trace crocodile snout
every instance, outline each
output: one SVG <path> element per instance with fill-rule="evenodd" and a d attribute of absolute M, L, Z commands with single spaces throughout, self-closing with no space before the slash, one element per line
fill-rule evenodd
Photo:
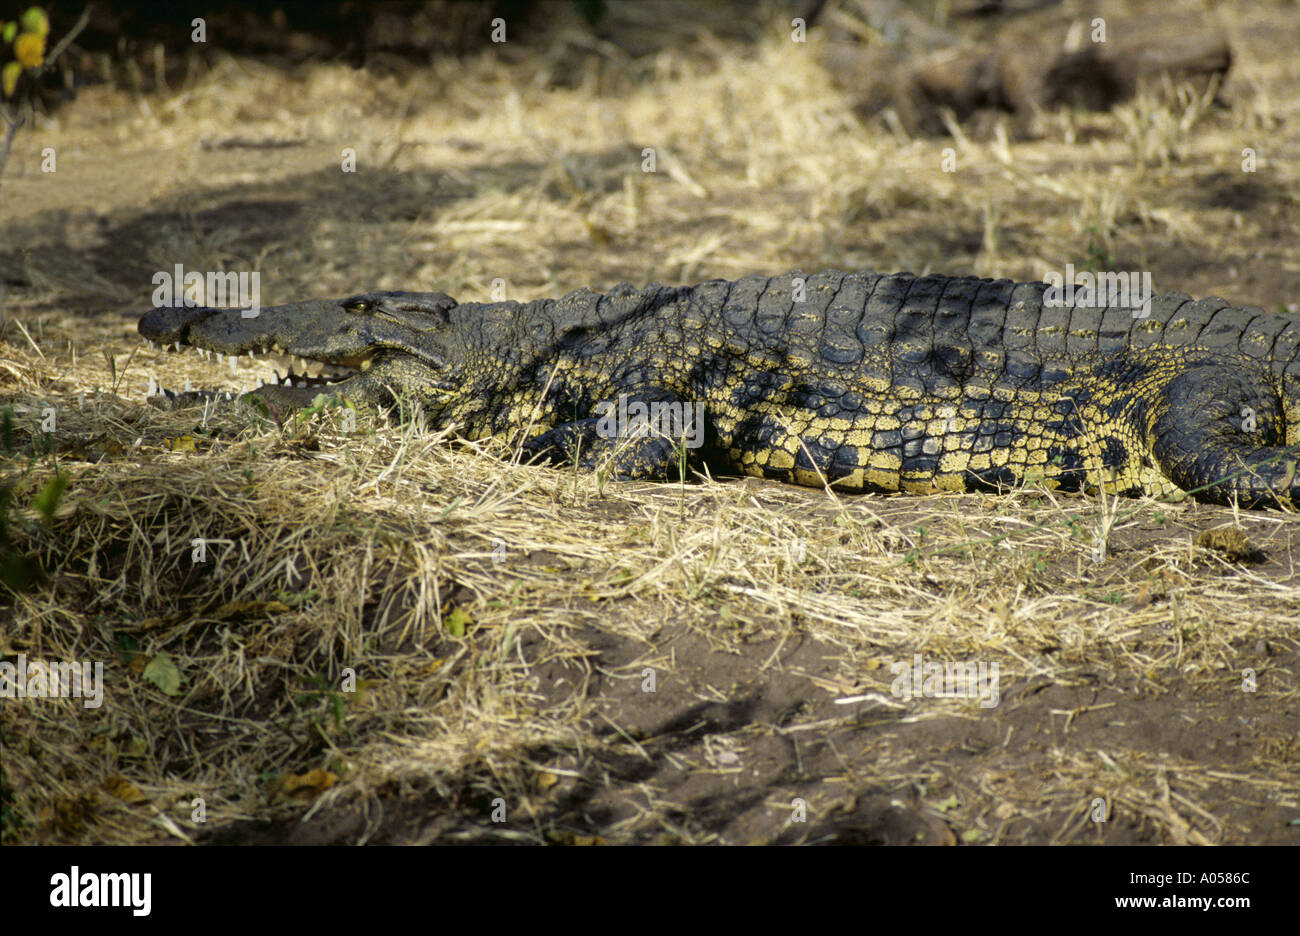
<path fill-rule="evenodd" d="M 138 331 L 143 337 L 163 343 L 186 341 L 186 332 L 190 327 L 223 310 L 200 306 L 161 306 L 153 309 L 140 318 L 138 325 Z"/>

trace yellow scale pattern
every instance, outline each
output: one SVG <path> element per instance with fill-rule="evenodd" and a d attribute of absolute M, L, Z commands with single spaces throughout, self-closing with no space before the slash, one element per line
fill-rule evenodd
<path fill-rule="evenodd" d="M 544 381 L 523 378 L 498 358 L 494 379 L 510 396 L 494 401 L 507 412 L 490 425 L 484 423 L 479 399 L 461 398 L 442 414 L 459 422 L 471 438 L 492 434 L 533 437 L 574 418 L 564 399 L 611 400 L 647 385 L 706 409 L 723 469 L 841 491 L 962 492 L 974 487 L 1036 485 L 1089 492 L 1177 495 L 1180 489 L 1163 470 L 1152 447 L 1157 421 L 1169 414 L 1169 384 L 1202 364 L 1246 370 L 1282 402 L 1284 444 L 1299 443 L 1296 402 L 1278 375 L 1259 365 L 1269 336 L 1227 335 L 1221 349 L 1200 338 L 1216 311 L 1181 314 L 1176 300 L 1162 321 L 1121 321 L 1123 354 L 1102 350 L 1116 340 L 1115 323 L 1090 329 L 1086 315 L 1026 307 L 1017 300 L 979 321 L 973 299 L 962 331 L 942 321 L 943 308 L 910 309 L 904 304 L 877 319 L 864 313 L 839 332 L 858 353 L 838 363 L 824 352 L 837 309 L 830 294 L 839 287 L 820 277 L 811 284 L 807 306 L 789 305 L 781 317 L 751 298 L 734 319 L 703 301 L 679 304 L 665 317 L 642 320 L 634 342 L 582 357 L 559 353 L 549 360 Z M 1232 444 L 1263 448 L 1270 443 L 1266 412 L 1259 427 Z M 1017 359 L 1056 373 L 1055 379 L 1013 376 Z M 946 370 L 935 362 L 939 350 L 958 355 L 958 365 Z M 832 385 L 849 389 L 857 402 L 841 406 Z M 1111 378 L 1102 364 L 1121 356 L 1124 368 Z M 1250 310 L 1233 309 L 1234 321 L 1252 322 Z M 875 347 L 869 338 L 872 329 L 888 333 Z M 702 381 L 700 362 L 715 368 Z M 626 379 L 632 361 L 637 379 Z"/>

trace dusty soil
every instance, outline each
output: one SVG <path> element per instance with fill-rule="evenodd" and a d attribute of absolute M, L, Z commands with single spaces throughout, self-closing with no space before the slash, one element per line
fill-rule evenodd
<path fill-rule="evenodd" d="M 1105 113 L 1056 109 L 1029 136 L 994 113 L 942 137 L 912 136 L 885 115 L 862 114 L 819 64 L 819 31 L 792 45 L 782 10 L 757 12 L 746 36 L 716 39 L 644 4 L 617 4 L 599 40 L 566 7 L 522 47 L 375 73 L 321 61 L 282 69 L 229 57 L 164 94 L 95 87 L 19 138 L 0 188 L 0 409 L 11 413 L 14 439 L 3 464 L 12 540 L 49 571 L 45 583 L 0 597 L 0 658 L 103 661 L 105 704 L 88 710 L 76 700 L 0 701 L 0 830 L 5 842 L 1030 843 L 1300 843 L 1300 527 L 1293 512 L 1060 496 L 1030 488 L 1005 496 L 853 497 L 729 478 L 651 486 L 522 465 L 362 412 L 353 431 L 335 409 L 281 427 L 231 411 L 164 413 L 144 404 L 148 382 L 239 387 L 266 375 L 141 347 L 133 330 L 161 270 L 256 270 L 265 303 L 383 288 L 439 289 L 464 300 L 487 299 L 497 279 L 519 300 L 593 287 L 830 267 L 1038 278 L 1069 263 L 1152 271 L 1156 287 L 1295 312 L 1300 301 L 1300 68 L 1293 51 L 1295 6 L 1285 3 L 1097 4 L 1103 15 L 1176 8 L 1229 38 L 1235 61 L 1218 103 L 1150 94 Z M 896 691 L 918 661 L 998 666 L 996 704 Z M 1042 14 L 1041 41 L 1055 44 L 1093 5 L 1067 3 Z M 47 517 L 36 503 L 57 467 L 69 484 Z M 213 540 L 213 560 L 192 562 L 193 538 Z M 642 172 L 645 146 L 656 149 L 657 172 Z M 44 147 L 57 154 L 57 172 L 41 172 Z"/>

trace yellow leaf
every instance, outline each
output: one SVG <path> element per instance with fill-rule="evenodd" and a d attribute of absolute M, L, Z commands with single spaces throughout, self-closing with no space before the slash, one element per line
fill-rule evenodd
<path fill-rule="evenodd" d="M 542 790 L 546 790 L 556 785 L 559 781 L 559 777 L 553 773 L 547 772 L 539 772 L 537 776 L 537 781 L 538 787 Z"/>
<path fill-rule="evenodd" d="M 608 844 L 607 840 L 600 835 L 587 836 L 563 830 L 558 830 L 548 833 L 548 838 L 560 845 L 585 846 L 602 846 Z"/>
<path fill-rule="evenodd" d="M 268 616 L 287 612 L 291 610 L 289 606 L 279 601 L 255 601 L 233 602 L 220 606 L 215 613 L 215 617 L 220 619 L 233 618 L 247 618 Z"/>
<path fill-rule="evenodd" d="M 126 803 L 135 803 L 145 801 L 147 798 L 140 789 L 120 774 L 115 774 L 102 781 L 101 788 L 110 795 Z"/>
<path fill-rule="evenodd" d="M 0 71 L 0 84 L 2 84 L 4 97 L 10 97 L 13 95 L 22 67 L 20 63 L 13 61 L 5 64 L 2 71 Z"/>
<path fill-rule="evenodd" d="M 286 774 L 282 780 L 284 792 L 290 794 L 303 797 L 313 797 L 318 795 L 334 785 L 338 780 L 337 775 L 329 771 L 319 768 L 315 768 L 302 775 Z"/>
<path fill-rule="evenodd" d="M 148 743 L 142 738 L 137 736 L 131 738 L 122 752 L 122 756 L 136 758 L 144 757 L 149 752 Z"/>
<path fill-rule="evenodd" d="M 197 453 L 195 441 L 191 435 L 184 435 L 179 437 L 164 439 L 165 443 L 169 450 L 176 452 L 182 452 Z"/>
<path fill-rule="evenodd" d="M 18 36 L 14 42 L 14 51 L 15 57 L 20 64 L 26 67 L 33 68 L 39 66 L 42 62 L 45 49 L 45 36 L 26 32 Z"/>

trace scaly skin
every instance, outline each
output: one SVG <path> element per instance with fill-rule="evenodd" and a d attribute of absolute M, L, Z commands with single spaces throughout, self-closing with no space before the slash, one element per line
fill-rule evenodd
<path fill-rule="evenodd" d="M 679 467 L 677 447 L 663 435 L 611 434 L 597 404 L 688 403 L 703 407 L 704 445 L 686 452 L 691 464 L 844 491 L 911 492 L 998 490 L 1034 482 L 1053 490 L 1164 494 L 1191 490 L 1199 500 L 1255 506 L 1300 505 L 1293 447 L 1300 444 L 1300 318 L 1176 294 L 1156 296 L 1145 318 L 1126 308 L 1045 307 L 1044 284 L 948 277 L 827 272 L 707 282 L 694 287 L 618 287 L 607 296 L 583 289 L 557 300 L 460 305 L 440 293 L 381 293 L 268 308 L 249 320 L 228 309 L 159 309 L 143 315 L 138 328 L 147 338 L 233 354 L 281 349 L 314 360 L 366 369 L 330 388 L 353 399 L 389 404 L 402 394 L 417 398 L 434 426 L 454 426 L 463 438 L 508 437 L 531 456 L 575 458 L 583 468 L 611 463 L 615 478 L 669 478 Z M 256 392 L 278 406 L 301 406 L 320 390 L 271 386 Z"/>

